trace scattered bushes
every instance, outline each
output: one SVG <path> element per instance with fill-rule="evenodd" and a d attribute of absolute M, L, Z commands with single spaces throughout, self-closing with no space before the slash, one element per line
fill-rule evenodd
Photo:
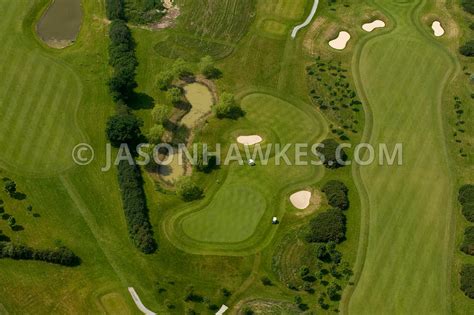
<path fill-rule="evenodd" d="M 224 92 L 221 96 L 219 102 L 214 107 L 214 111 L 217 118 L 221 119 L 226 118 L 233 119 L 237 119 L 245 114 L 244 113 L 240 106 L 236 102 L 233 94 L 228 93 Z"/>
<path fill-rule="evenodd" d="M 317 150 L 321 157 L 322 161 L 326 168 L 332 169 L 336 169 L 345 165 L 342 163 L 347 160 L 347 156 L 342 147 L 338 152 L 339 143 L 332 139 L 327 139 L 322 142 L 323 147 L 318 147 Z"/>
<path fill-rule="evenodd" d="M 109 140 L 111 144 L 115 147 L 119 147 L 122 143 L 126 143 L 133 146 L 137 144 L 141 140 L 142 136 L 140 128 L 143 124 L 142 120 L 130 114 L 122 115 L 118 114 L 110 117 L 107 122 L 106 129 L 106 133 Z"/>
<path fill-rule="evenodd" d="M 177 194 L 181 199 L 187 202 L 188 202 L 200 199 L 203 197 L 203 189 L 198 186 L 188 177 L 183 177 L 176 183 Z"/>
<path fill-rule="evenodd" d="M 461 246 L 461 250 L 465 253 L 469 255 L 474 255 L 474 226 L 469 226 L 471 227 L 466 228 L 464 234 L 464 238 L 463 242 Z"/>
<path fill-rule="evenodd" d="M 337 243 L 339 243 L 345 239 L 345 234 L 346 226 L 345 228 L 346 219 L 343 213 L 340 209 L 332 209 L 321 213 L 311 220 L 309 226 L 309 230 L 306 235 L 306 240 L 309 242 L 321 242 L 326 243 L 331 241 Z"/>
<path fill-rule="evenodd" d="M 131 165 L 126 161 L 120 161 L 118 168 L 118 176 L 119 184 L 122 194 L 122 198 L 129 234 L 135 246 L 143 252 L 147 254 L 152 253 L 156 250 L 157 245 L 153 237 L 153 232 L 152 227 L 149 221 L 147 204 L 146 203 L 146 197 L 143 188 L 143 181 L 139 167 L 135 164 Z"/>
<path fill-rule="evenodd" d="M 348 209 L 349 205 L 349 200 L 347 194 L 349 189 L 342 182 L 335 180 L 331 180 L 326 183 L 322 190 L 326 195 L 330 206 L 344 210 Z"/>
<path fill-rule="evenodd" d="M 465 264 L 464 266 L 463 264 L 460 274 L 461 278 L 460 283 L 461 281 L 461 289 L 465 294 L 467 296 L 472 299 L 474 299 L 474 265 L 470 264 Z"/>
<path fill-rule="evenodd" d="M 55 264 L 66 266 L 78 266 L 81 262 L 80 258 L 74 254 L 71 250 L 65 247 L 60 247 L 53 250 L 49 249 L 45 250 L 40 250 L 34 249 L 22 244 L 17 244 L 4 242 L 0 242 L 0 258 L 10 258 L 16 260 L 33 260 L 42 261 L 50 263 Z"/>

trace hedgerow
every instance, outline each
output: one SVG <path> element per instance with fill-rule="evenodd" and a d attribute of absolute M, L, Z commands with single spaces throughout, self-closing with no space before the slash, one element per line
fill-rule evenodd
<path fill-rule="evenodd" d="M 463 242 L 461 246 L 461 250 L 465 253 L 469 255 L 474 255 L 474 226 L 472 226 L 466 228 L 464 234 L 464 238 Z"/>
<path fill-rule="evenodd" d="M 119 184 L 122 194 L 122 198 L 126 220 L 127 222 L 129 235 L 136 247 L 146 254 L 156 251 L 157 245 L 153 237 L 153 232 L 152 227 L 149 221 L 146 197 L 143 188 L 143 179 L 139 167 L 126 161 L 120 161 L 118 168 L 118 176 Z"/>
<path fill-rule="evenodd" d="M 460 187 L 458 195 L 458 200 L 459 202 L 462 206 L 462 212 L 466 219 L 471 222 L 474 222 L 474 185 L 470 184 L 467 184 Z"/>
<path fill-rule="evenodd" d="M 464 265 L 463 265 L 460 273 L 461 279 L 460 278 L 461 285 L 461 289 L 465 294 L 467 296 L 472 299 L 474 299 L 474 265 L 470 264 L 466 264 Z"/>
<path fill-rule="evenodd" d="M 4 242 L 0 242 L 0 258 L 10 258 L 16 260 L 31 260 L 42 261 L 50 263 L 55 264 L 66 266 L 78 266 L 81 262 L 80 258 L 74 254 L 71 250 L 65 247 L 60 247 L 56 249 L 50 249 L 42 250 L 34 249 L 23 244 L 17 244 Z"/>

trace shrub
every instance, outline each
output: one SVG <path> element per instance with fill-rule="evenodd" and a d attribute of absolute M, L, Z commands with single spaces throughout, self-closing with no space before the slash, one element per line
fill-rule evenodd
<path fill-rule="evenodd" d="M 459 52 L 463 55 L 469 57 L 473 57 L 474 55 L 474 40 L 467 41 L 464 45 L 459 48 Z"/>
<path fill-rule="evenodd" d="M 16 244 L 12 243 L 0 242 L 0 258 L 10 258 L 16 260 L 33 260 L 42 261 L 50 263 L 55 264 L 66 266 L 76 266 L 80 264 L 80 258 L 74 254 L 71 250 L 65 247 L 60 247 L 53 250 L 49 249 L 45 250 L 37 250 L 29 247 L 23 244 Z"/>
<path fill-rule="evenodd" d="M 158 20 L 162 17 L 164 13 L 162 13 L 163 7 L 161 0 L 126 0 L 125 11 L 125 15 L 127 20 L 133 23 L 138 24 L 146 24 L 154 22 Z"/>
<path fill-rule="evenodd" d="M 10 195 L 8 196 L 14 196 L 16 192 L 16 184 L 13 180 L 9 179 L 6 179 L 4 183 L 4 191 Z"/>
<path fill-rule="evenodd" d="M 219 78 L 222 74 L 220 70 L 215 67 L 213 58 L 210 56 L 206 56 L 201 59 L 201 60 L 199 64 L 200 71 L 206 78 L 211 79 Z"/>
<path fill-rule="evenodd" d="M 179 59 L 176 59 L 172 66 L 172 71 L 174 75 L 180 77 L 178 78 L 183 78 L 189 76 L 193 74 L 191 68 L 190 64 L 181 58 L 177 58 Z"/>
<path fill-rule="evenodd" d="M 192 181 L 191 178 L 187 177 L 183 177 L 177 182 L 176 187 L 176 191 L 178 196 L 183 200 L 187 202 L 193 201 L 199 199 L 203 198 L 203 190 Z"/>
<path fill-rule="evenodd" d="M 272 285 L 272 281 L 267 277 L 265 276 L 264 275 L 261 279 L 262 284 L 266 286 L 270 286 Z"/>
<path fill-rule="evenodd" d="M 171 113 L 171 111 L 169 107 L 165 105 L 160 104 L 156 104 L 151 113 L 152 118 L 155 124 L 163 124 L 167 121 L 169 116 Z"/>
<path fill-rule="evenodd" d="M 217 118 L 221 119 L 226 118 L 233 119 L 237 119 L 245 114 L 244 113 L 240 106 L 236 102 L 233 94 L 228 93 L 224 92 L 221 96 L 219 102 L 214 107 L 214 111 Z"/>
<path fill-rule="evenodd" d="M 180 88 L 176 87 L 172 87 L 174 88 L 170 88 L 167 92 L 168 97 L 173 104 L 178 104 L 181 102 L 182 98 L 183 92 Z"/>
<path fill-rule="evenodd" d="M 340 209 L 331 209 L 327 211 L 319 214 L 314 218 L 310 222 L 309 226 L 309 230 L 306 235 L 306 240 L 309 242 L 324 242 L 324 243 L 332 241 L 338 243 L 344 240 L 345 236 L 345 217 L 343 213 Z"/>
<path fill-rule="evenodd" d="M 469 255 L 474 255 L 474 226 L 472 226 L 467 228 L 466 227 L 464 234 L 464 238 L 463 242 L 461 246 L 461 250 L 465 253 Z"/>
<path fill-rule="evenodd" d="M 474 0 L 461 0 L 461 4 L 464 10 L 469 13 L 472 14 L 474 14 Z"/>
<path fill-rule="evenodd" d="M 155 126 L 151 127 L 147 135 L 148 141 L 151 144 L 155 144 L 155 145 L 160 143 L 164 133 L 164 127 L 161 125 L 153 125 Z"/>
<path fill-rule="evenodd" d="M 157 77 L 157 85 L 160 90 L 167 90 L 171 85 L 174 79 L 174 75 L 172 71 L 162 71 L 164 72 L 160 72 Z"/>
<path fill-rule="evenodd" d="M 142 136 L 140 128 L 143 124 L 142 120 L 130 114 L 124 115 L 115 115 L 110 117 L 107 122 L 106 131 L 107 136 L 111 144 L 115 147 L 119 147 L 122 143 L 126 143 L 133 146 L 137 144 L 140 140 Z"/>
<path fill-rule="evenodd" d="M 347 156 L 343 149 L 338 152 L 339 143 L 332 139 L 327 139 L 320 143 L 324 146 L 316 148 L 318 152 L 325 167 L 330 169 L 334 169 L 345 166 L 341 163 L 347 161 Z M 339 157 L 338 155 L 339 152 Z"/>
<path fill-rule="evenodd" d="M 124 5 L 123 0 L 106 0 L 106 14 L 108 19 L 110 20 L 123 19 L 124 17 Z"/>
<path fill-rule="evenodd" d="M 458 195 L 458 201 L 462 204 L 460 205 L 470 204 L 474 204 L 474 185 L 468 184 L 467 184 L 460 187 Z"/>
<path fill-rule="evenodd" d="M 466 219 L 471 222 L 474 222 L 474 203 L 472 204 L 465 204 L 462 209 L 462 212 Z"/>
<path fill-rule="evenodd" d="M 200 143 L 196 143 L 196 159 L 194 162 L 194 167 L 197 171 L 207 173 L 211 172 L 216 166 L 217 164 L 217 160 L 215 156 L 211 156 L 211 155 L 204 157 L 205 149 L 204 144 Z M 213 150 L 207 146 L 206 149 L 207 152 L 211 152 Z"/>
<path fill-rule="evenodd" d="M 347 194 L 349 189 L 342 182 L 335 180 L 331 180 L 325 184 L 322 190 L 326 195 L 328 200 L 329 205 L 338 208 L 342 210 L 346 210 L 349 206 L 349 200 Z"/>
<path fill-rule="evenodd" d="M 460 273 L 460 277 L 461 277 L 460 281 L 461 287 L 460 285 L 461 290 L 465 293 L 465 295 L 472 299 L 474 299 L 474 265 L 472 264 L 465 264 L 466 265 L 463 265 Z"/>
<path fill-rule="evenodd" d="M 130 165 L 127 161 L 120 161 L 118 168 L 118 176 L 119 184 L 122 195 L 122 200 L 130 238 L 131 238 L 135 246 L 143 252 L 147 254 L 154 252 L 157 247 L 157 245 L 153 237 L 153 232 L 152 227 L 149 221 L 147 204 L 146 203 L 146 197 L 143 188 L 143 179 L 139 167 L 134 164 Z"/>

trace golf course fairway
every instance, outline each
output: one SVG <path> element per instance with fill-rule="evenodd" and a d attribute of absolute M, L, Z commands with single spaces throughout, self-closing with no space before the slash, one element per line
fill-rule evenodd
<path fill-rule="evenodd" d="M 376 165 L 356 167 L 355 174 L 367 196 L 363 201 L 368 235 L 363 268 L 349 303 L 348 314 L 445 314 L 450 312 L 450 257 L 453 251 L 450 247 L 452 206 L 451 196 L 453 188 L 442 128 L 441 99 L 446 82 L 453 72 L 454 64 L 449 54 L 427 36 L 428 32 L 420 26 L 417 9 L 421 1 L 402 4 L 386 1 L 376 1 L 384 10 L 392 15 L 396 25 L 391 31 L 370 37 L 360 43 L 353 62 L 359 89 L 366 98 L 368 117 L 364 140 L 374 145 L 385 142 L 390 148 L 396 143 L 403 143 L 403 166 L 382 166 Z"/>

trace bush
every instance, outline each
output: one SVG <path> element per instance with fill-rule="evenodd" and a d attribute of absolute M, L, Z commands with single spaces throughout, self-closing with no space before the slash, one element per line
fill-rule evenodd
<path fill-rule="evenodd" d="M 346 219 L 343 213 L 340 209 L 331 209 L 327 211 L 319 214 L 314 218 L 310 222 L 309 226 L 309 230 L 306 235 L 306 240 L 309 242 L 322 242 L 326 243 L 332 241 L 336 243 L 339 243 L 345 239 L 345 223 Z"/>
<path fill-rule="evenodd" d="M 123 143 L 134 146 L 140 142 L 142 136 L 140 128 L 143 124 L 142 120 L 130 114 L 125 115 L 115 115 L 110 117 L 107 122 L 106 131 L 107 136 L 111 144 L 115 147 L 119 147 Z"/>
<path fill-rule="evenodd" d="M 10 258 L 16 260 L 33 260 L 42 261 L 50 263 L 55 264 L 66 266 L 75 266 L 79 265 L 81 261 L 79 257 L 74 254 L 71 250 L 65 247 L 60 247 L 53 250 L 49 249 L 45 250 L 37 250 L 29 247 L 23 244 L 17 244 L 2 242 L 0 242 L 0 258 Z"/>
<path fill-rule="evenodd" d="M 326 195 L 328 200 L 329 205 L 342 210 L 346 210 L 349 206 L 349 200 L 347 194 L 349 189 L 342 182 L 335 180 L 331 180 L 325 184 L 322 190 Z"/>
<path fill-rule="evenodd" d="M 473 57 L 474 55 L 474 40 L 467 41 L 464 45 L 459 48 L 459 52 L 463 55 L 469 57 Z"/>
<path fill-rule="evenodd" d="M 460 273 L 461 278 L 460 281 L 461 285 L 461 289 L 465 294 L 467 296 L 472 299 L 474 299 L 474 265 L 470 264 L 466 264 L 462 266 L 462 269 Z"/>
<path fill-rule="evenodd" d="M 220 70 L 215 67 L 213 58 L 210 56 L 206 56 L 201 59 L 201 60 L 199 64 L 200 71 L 205 77 L 209 79 L 213 79 L 221 77 L 222 73 Z"/>
<path fill-rule="evenodd" d="M 221 96 L 218 104 L 214 105 L 214 109 L 216 117 L 220 119 L 226 118 L 233 119 L 237 119 L 245 114 L 244 113 L 240 106 L 236 102 L 233 94 L 227 93 L 224 92 Z"/>
<path fill-rule="evenodd" d="M 468 184 L 467 184 L 460 187 L 458 195 L 458 201 L 462 204 L 460 205 L 470 204 L 474 204 L 474 185 Z"/>
<path fill-rule="evenodd" d="M 474 222 L 474 204 L 467 204 L 463 206 L 462 211 L 463 214 L 468 221 L 473 222 Z"/>
<path fill-rule="evenodd" d="M 261 279 L 262 284 L 266 286 L 270 286 L 272 285 L 272 281 L 267 277 L 265 276 L 264 275 Z"/>
<path fill-rule="evenodd" d="M 124 5 L 123 0 L 106 0 L 106 14 L 108 19 L 112 21 L 115 20 L 120 19 L 124 19 Z"/>
<path fill-rule="evenodd" d="M 474 0 L 461 0 L 461 4 L 464 10 L 469 13 L 472 14 L 474 14 Z"/>
<path fill-rule="evenodd" d="M 474 226 L 473 226 L 466 228 L 464 234 L 464 238 L 463 242 L 461 246 L 461 251 L 469 255 L 474 255 Z"/>
<path fill-rule="evenodd" d="M 167 95 L 171 102 L 176 105 L 177 104 L 179 104 L 182 100 L 183 92 L 180 88 L 176 87 L 172 87 L 174 88 L 170 88 L 167 92 Z"/>
<path fill-rule="evenodd" d="M 337 150 L 339 146 L 339 143 L 332 139 L 327 139 L 322 142 L 323 147 L 318 147 L 317 150 L 325 167 L 331 169 L 335 169 L 344 166 L 343 162 L 347 161 L 347 156 L 343 149 L 340 150 L 340 156 L 337 156 Z"/>
<path fill-rule="evenodd" d="M 171 111 L 169 107 L 165 105 L 160 104 L 156 104 L 153 109 L 151 113 L 152 118 L 155 124 L 163 124 L 167 121 L 169 116 L 171 113 Z"/>
<path fill-rule="evenodd" d="M 214 156 L 208 155 L 205 160 L 204 152 L 205 154 L 204 148 L 204 144 L 200 143 L 196 143 L 196 155 L 197 153 L 196 159 L 194 162 L 194 167 L 197 171 L 207 173 L 211 172 L 217 165 L 217 161 L 216 156 Z M 207 148 L 207 152 L 211 152 L 212 150 L 208 145 Z"/>
<path fill-rule="evenodd" d="M 173 72 L 169 71 L 163 71 L 165 72 L 160 72 L 157 77 L 157 85 L 160 90 L 167 90 L 171 85 L 174 79 L 174 75 Z"/>
<path fill-rule="evenodd" d="M 163 15 L 162 11 L 163 9 L 162 0 L 126 0 L 125 11 L 125 15 L 127 20 L 133 23 L 138 24 L 146 24 L 154 22 L 159 20 Z"/>
<path fill-rule="evenodd" d="M 136 247 L 146 254 L 152 253 L 156 250 L 157 245 L 153 237 L 153 232 L 152 227 L 149 221 L 147 204 L 146 203 L 146 197 L 143 188 L 143 179 L 139 168 L 136 164 L 131 165 L 126 161 L 120 161 L 118 168 L 118 176 L 119 184 L 122 195 L 122 199 L 129 235 Z"/>
<path fill-rule="evenodd" d="M 160 144 L 164 133 L 164 127 L 161 125 L 153 125 L 155 126 L 151 127 L 147 135 L 148 141 L 150 144 L 154 144 L 155 145 Z"/>
<path fill-rule="evenodd" d="M 193 75 L 191 67 L 191 65 L 181 58 L 177 58 L 179 59 L 176 59 L 172 66 L 172 71 L 174 75 L 180 77 L 178 78 L 182 78 Z"/>
<path fill-rule="evenodd" d="M 177 194 L 181 199 L 187 202 L 193 201 L 199 199 L 203 198 L 203 190 L 192 181 L 191 178 L 187 177 L 183 177 L 176 183 Z"/>

